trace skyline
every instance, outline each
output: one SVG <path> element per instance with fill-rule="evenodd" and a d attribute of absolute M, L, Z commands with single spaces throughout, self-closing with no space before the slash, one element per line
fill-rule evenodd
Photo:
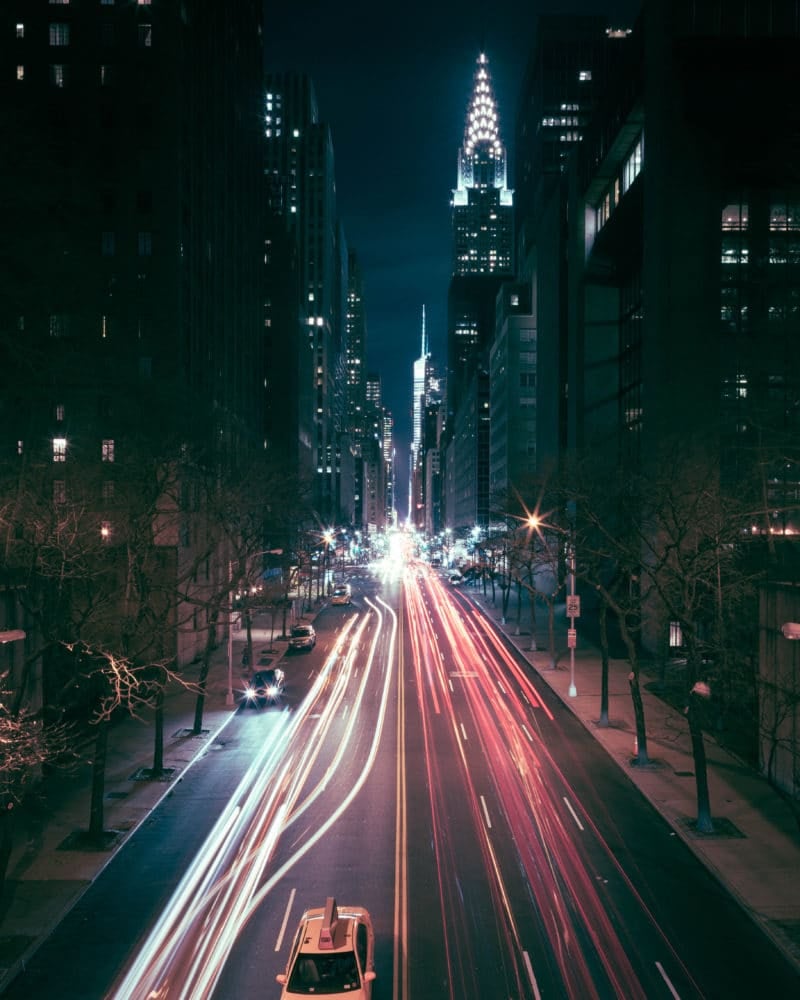
<path fill-rule="evenodd" d="M 265 58 L 267 70 L 294 70 L 307 73 L 314 83 L 321 117 L 332 129 L 338 209 L 349 247 L 356 252 L 363 272 L 369 370 L 381 376 L 384 405 L 391 411 L 394 423 L 398 508 L 403 511 L 407 496 L 408 458 L 411 444 L 413 364 L 419 353 L 422 305 L 425 309 L 432 362 L 444 373 L 446 358 L 446 305 L 452 258 L 450 198 L 457 183 L 457 164 L 477 55 L 485 51 L 498 103 L 500 137 L 509 152 L 509 187 L 514 189 L 514 137 L 517 96 L 534 35 L 537 14 L 605 14 L 610 22 L 632 24 L 640 7 L 639 0 L 578 0 L 567 5 L 500 0 L 490 11 L 476 1 L 427 7 L 413 0 L 399 17 L 357 0 L 334 8 L 317 0 L 297 8 L 268 6 L 265 21 Z"/>

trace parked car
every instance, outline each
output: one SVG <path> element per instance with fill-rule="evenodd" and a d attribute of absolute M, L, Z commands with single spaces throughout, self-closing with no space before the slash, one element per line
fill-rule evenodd
<path fill-rule="evenodd" d="M 314 648 L 316 641 L 316 634 L 313 625 L 306 623 L 294 625 L 292 628 L 288 646 L 290 650 L 310 650 Z"/>
<path fill-rule="evenodd" d="M 281 999 L 311 995 L 346 996 L 352 1000 L 369 1000 L 372 996 L 372 984 L 376 977 L 374 969 L 374 934 L 370 914 L 362 907 L 339 907 L 333 897 L 329 897 L 324 908 L 306 910 L 303 914 L 290 952 L 286 972 L 278 975 L 277 980 L 283 987 Z"/>
<path fill-rule="evenodd" d="M 335 586 L 332 593 L 330 603 L 333 605 L 349 605 L 351 602 L 351 588 L 349 584 L 345 583 L 340 583 Z"/>
<path fill-rule="evenodd" d="M 449 576 L 449 581 L 451 585 L 455 586 L 459 585 L 463 583 L 464 579 L 463 575 L 459 572 L 454 572 Z"/>
<path fill-rule="evenodd" d="M 274 703 L 282 696 L 285 686 L 285 676 L 283 671 L 277 668 L 258 670 L 254 674 L 245 692 L 245 703 L 263 707 L 267 704 Z"/>

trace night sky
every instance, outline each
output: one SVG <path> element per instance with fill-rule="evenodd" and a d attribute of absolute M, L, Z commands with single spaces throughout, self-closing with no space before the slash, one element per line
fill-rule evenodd
<path fill-rule="evenodd" d="M 382 375 L 384 402 L 394 417 L 397 454 L 397 505 L 402 514 L 406 508 L 412 365 L 420 353 L 422 304 L 426 306 L 428 332 L 434 363 L 443 371 L 446 357 L 446 302 L 451 260 L 450 201 L 476 57 L 481 49 L 487 53 L 499 107 L 501 137 L 509 153 L 509 185 L 513 187 L 513 136 L 517 99 L 538 13 L 606 14 L 610 23 L 632 25 L 641 0 L 494 1 L 410 0 L 398 4 L 359 0 L 312 0 L 302 3 L 267 3 L 265 41 L 267 69 L 305 71 L 314 81 L 321 118 L 331 126 L 334 149 L 338 205 L 348 244 L 359 256 L 364 277 L 369 369 Z"/>

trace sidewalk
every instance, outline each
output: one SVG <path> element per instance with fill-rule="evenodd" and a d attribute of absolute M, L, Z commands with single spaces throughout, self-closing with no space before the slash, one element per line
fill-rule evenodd
<path fill-rule="evenodd" d="M 646 688 L 642 690 L 652 767 L 632 767 L 635 731 L 625 660 L 611 661 L 609 685 L 609 727 L 597 725 L 600 700 L 600 652 L 579 642 L 575 658 L 576 697 L 569 698 L 569 662 L 563 649 L 557 669 L 550 669 L 548 651 L 529 652 L 530 635 L 515 635 L 515 621 L 501 624 L 499 608 L 471 587 L 464 592 L 491 617 L 508 637 L 701 860 L 795 964 L 800 977 L 800 835 L 790 809 L 761 776 L 707 738 L 708 767 L 712 813 L 718 828 L 714 835 L 696 834 L 690 823 L 696 817 L 693 762 L 684 718 Z M 148 721 L 127 720 L 115 728 L 110 739 L 105 791 L 105 830 L 118 832 L 105 851 L 83 851 L 69 845 L 76 834 L 88 828 L 91 770 L 90 759 L 71 780 L 54 783 L 39 816 L 27 809 L 20 815 L 0 915 L 0 992 L 108 862 L 113 853 L 170 789 L 172 781 L 215 741 L 236 710 L 227 705 L 227 651 L 225 643 L 216 650 L 212 660 L 201 736 L 191 736 L 196 697 L 181 690 L 166 698 L 164 767 L 171 770 L 165 781 L 142 780 L 140 775 L 153 765 L 153 730 Z M 234 691 L 240 687 L 244 632 L 234 633 L 232 678 Z M 253 630 L 254 657 L 269 646 L 270 630 Z M 276 659 L 282 655 L 286 643 L 275 638 Z"/>
<path fill-rule="evenodd" d="M 719 746 L 711 737 L 706 737 L 711 810 L 716 833 L 698 834 L 692 825 L 697 816 L 694 765 L 685 717 L 644 686 L 648 678 L 642 678 L 642 693 L 651 765 L 639 768 L 630 764 L 635 754 L 635 724 L 626 660 L 612 659 L 609 668 L 609 726 L 600 727 L 601 657 L 598 649 L 581 642 L 580 630 L 575 655 L 575 697 L 569 697 L 570 665 L 566 642 L 566 619 L 557 631 L 558 663 L 552 670 L 546 639 L 537 632 L 538 652 L 530 652 L 530 635 L 523 617 L 522 634 L 517 636 L 516 617 L 502 624 L 499 597 L 496 607 L 489 596 L 470 588 L 464 592 L 482 608 L 534 667 L 539 675 L 572 711 L 697 856 L 794 963 L 800 976 L 800 830 L 790 807 L 758 772 Z"/>
<path fill-rule="evenodd" d="M 163 779 L 150 780 L 154 751 L 154 731 L 151 714 L 115 724 L 109 736 L 104 795 L 104 830 L 110 833 L 104 850 L 85 849 L 78 839 L 88 827 L 90 814 L 92 746 L 85 748 L 83 763 L 70 776 L 58 775 L 44 781 L 44 800 L 37 809 L 31 802 L 20 807 L 15 817 L 14 839 L 0 911 L 0 995 L 32 954 L 42 939 L 48 935 L 102 870 L 125 839 L 144 820 L 194 758 L 206 752 L 235 714 L 247 670 L 241 667 L 247 633 L 234 630 L 231 683 L 236 704 L 228 706 L 228 647 L 225 641 L 212 654 L 200 736 L 193 735 L 196 695 L 177 686 L 166 693 L 164 712 Z M 276 662 L 286 650 L 286 642 L 278 637 L 281 623 L 277 621 L 273 646 L 269 628 L 252 627 L 254 660 L 265 649 L 274 648 Z M 189 682 L 197 679 L 199 665 L 194 663 L 182 674 Z"/>

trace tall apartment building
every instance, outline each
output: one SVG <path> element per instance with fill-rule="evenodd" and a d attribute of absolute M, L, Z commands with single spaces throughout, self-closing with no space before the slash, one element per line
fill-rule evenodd
<path fill-rule="evenodd" d="M 284 221 L 297 246 L 300 292 L 299 317 L 304 343 L 298 351 L 300 394 L 307 407 L 299 428 L 302 438 L 302 449 L 311 459 L 311 491 L 315 510 L 323 522 L 332 523 L 337 517 L 341 453 L 339 435 L 344 408 L 343 383 L 336 380 L 343 370 L 347 252 L 336 209 L 333 143 L 328 125 L 320 121 L 313 84 L 305 74 L 291 72 L 267 73 L 265 116 L 266 153 L 264 171 L 266 188 L 279 192 L 278 201 Z"/>
<path fill-rule="evenodd" d="M 800 97 L 800 12 L 795 2 L 697 0 L 691 4 L 647 0 L 577 158 L 569 215 L 575 227 L 570 235 L 569 420 L 574 443 L 620 475 L 660 472 L 665 456 L 682 458 L 681 480 L 688 486 L 699 469 L 727 495 L 753 502 L 752 542 L 744 551 L 754 564 L 760 556 L 773 579 L 798 585 L 797 533 L 800 529 L 800 371 L 797 360 L 800 331 Z M 754 610 L 751 636 L 762 635 L 762 684 L 748 680 L 763 695 L 755 717 L 768 755 L 780 745 L 777 772 L 791 794 L 797 794 L 797 679 L 786 670 L 778 610 L 765 611 L 779 588 L 765 591 L 760 623 Z M 671 635 L 662 609 L 649 607 L 642 638 L 650 649 L 665 649 Z M 756 663 L 756 644 L 748 651 Z"/>
<path fill-rule="evenodd" d="M 263 226 L 262 135 L 255 125 L 263 114 L 262 3 L 246 0 L 230 10 L 198 2 L 83 3 L 7 0 L 0 15 L 0 104 L 3 231 L 0 324 L 5 357 L 0 376 L 3 471 L 38 469 L 57 506 L 96 480 L 96 495 L 89 499 L 108 546 L 116 544 L 122 478 L 137 452 L 190 471 L 201 463 L 249 461 L 260 449 L 264 422 L 263 353 Z M 174 500 L 179 526 L 159 540 L 164 572 L 179 574 L 191 560 L 199 522 L 192 492 L 185 482 Z M 192 658 L 206 641 L 206 622 L 197 620 L 178 629 L 172 652 L 180 663 Z M 214 566 L 205 565 L 195 586 L 214 588 Z"/>
<path fill-rule="evenodd" d="M 533 413 L 535 440 L 532 446 L 540 474 L 557 465 L 568 444 L 567 406 L 570 393 L 567 349 L 567 325 L 569 293 L 569 166 L 572 155 L 580 149 L 606 85 L 610 65 L 624 59 L 628 30 L 609 27 L 604 17 L 586 16 L 542 15 L 537 19 L 534 38 L 520 90 L 515 135 L 515 221 L 517 240 L 517 279 L 529 284 L 538 373 L 535 409 Z M 504 476 L 498 467 L 495 478 Z"/>

